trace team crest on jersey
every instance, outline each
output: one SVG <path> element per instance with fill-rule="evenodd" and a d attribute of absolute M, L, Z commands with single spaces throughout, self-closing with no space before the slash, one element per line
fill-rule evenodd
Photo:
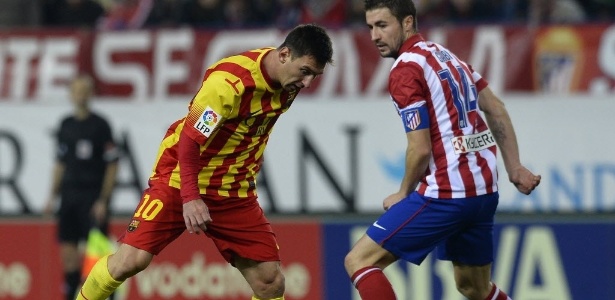
<path fill-rule="evenodd" d="M 194 126 L 198 131 L 206 137 L 209 137 L 218 124 L 220 118 L 218 113 L 208 106 L 206 108 L 197 121 Z"/>
<path fill-rule="evenodd" d="M 404 117 L 403 115 L 405 126 L 406 126 L 411 130 L 415 130 L 421 123 L 421 118 L 418 109 L 411 109 L 413 110 L 404 111 Z"/>
<path fill-rule="evenodd" d="M 128 232 L 132 232 L 136 230 L 138 227 L 141 221 L 133 219 L 128 226 Z"/>

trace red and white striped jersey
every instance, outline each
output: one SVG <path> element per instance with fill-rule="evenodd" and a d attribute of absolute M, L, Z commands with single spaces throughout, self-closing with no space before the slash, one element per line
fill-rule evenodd
<path fill-rule="evenodd" d="M 497 191 L 496 147 L 494 139 L 478 109 L 478 92 L 487 86 L 487 82 L 467 64 L 459 59 L 446 48 L 438 44 L 426 41 L 420 34 L 416 34 L 405 42 L 400 49 L 400 54 L 391 69 L 389 80 L 389 92 L 398 112 L 403 119 L 406 131 L 429 129 L 432 143 L 432 154 L 427 171 L 416 189 L 422 195 L 442 199 L 471 197 L 491 193 Z"/>

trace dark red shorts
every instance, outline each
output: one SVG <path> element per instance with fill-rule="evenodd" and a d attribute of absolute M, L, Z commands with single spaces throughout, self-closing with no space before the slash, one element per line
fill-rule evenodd
<path fill-rule="evenodd" d="M 206 236 L 212 239 L 218 250 L 230 264 L 234 255 L 257 261 L 280 261 L 278 245 L 270 223 L 266 218 L 256 198 L 249 199 L 228 199 L 215 201 L 206 199 L 202 196 L 208 208 L 213 221 L 207 227 Z M 170 243 L 182 234 L 186 229 L 182 211 L 183 207 L 179 189 L 167 186 L 153 185 L 145 191 L 130 223 L 125 233 L 120 237 L 118 241 L 157 255 Z"/>

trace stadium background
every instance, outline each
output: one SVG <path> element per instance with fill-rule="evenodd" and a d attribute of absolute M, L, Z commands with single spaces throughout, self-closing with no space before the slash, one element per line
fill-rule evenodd
<path fill-rule="evenodd" d="M 444 44 L 484 74 L 509 108 L 517 131 L 523 160 L 544 177 L 541 186 L 530 196 L 518 195 L 508 183 L 505 169 L 500 165 L 501 201 L 497 217 L 494 280 L 516 300 L 615 299 L 615 288 L 610 283 L 615 273 L 615 147 L 612 131 L 612 113 L 615 109 L 615 28 L 612 14 L 590 10 L 585 0 L 582 17 L 573 14 L 566 19 L 541 20 L 531 17 L 534 1 L 527 1 L 526 14 L 476 14 L 465 19 L 448 14 L 435 15 L 439 10 L 426 11 L 418 19 L 424 37 Z M 124 230 L 148 176 L 159 140 L 169 123 L 182 116 L 206 66 L 222 56 L 249 48 L 279 44 L 289 23 L 237 25 L 216 27 L 130 25 L 139 27 L 99 25 L 89 30 L 44 23 L 39 17 L 21 12 L 24 16 L 0 31 L 0 299 L 60 299 L 61 276 L 53 221 L 39 216 L 49 188 L 53 151 L 52 133 L 60 116 L 70 111 L 65 83 L 78 72 L 91 72 L 98 82 L 94 108 L 109 118 L 123 151 L 119 180 L 112 202 L 114 212 L 113 233 L 117 236 Z M 261 202 L 279 236 L 287 283 L 287 299 L 358 299 L 343 270 L 343 257 L 353 242 L 378 215 L 382 198 L 396 188 L 403 171 L 399 166 L 405 149 L 399 120 L 386 95 L 386 76 L 392 60 L 380 60 L 371 43 L 367 31 L 350 19 L 340 20 L 340 8 L 330 4 L 330 10 L 312 14 L 309 20 L 324 23 L 330 28 L 335 48 L 335 63 L 315 86 L 303 92 L 290 111 L 281 118 L 271 138 L 259 182 Z M 149 268 L 125 284 L 118 294 L 124 299 L 249 299 L 250 292 L 236 271 L 224 262 L 208 240 L 186 234 L 157 257 Z M 451 264 L 429 258 L 419 267 L 398 263 L 386 271 L 401 299 L 460 300 L 448 271 Z M 9 1 L 0 1 L 0 22 L 8 16 Z M 302 1 L 313 9 L 335 1 Z M 143 1 L 115 1 L 126 5 Z M 464 1 L 479 5 L 485 1 Z"/>

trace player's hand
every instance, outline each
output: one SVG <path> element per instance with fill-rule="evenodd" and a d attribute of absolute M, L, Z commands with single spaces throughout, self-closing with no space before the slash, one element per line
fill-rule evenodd
<path fill-rule="evenodd" d="M 528 196 L 540 183 L 541 179 L 541 175 L 536 175 L 523 166 L 519 166 L 509 173 L 509 180 L 514 184 L 518 191 Z"/>
<path fill-rule="evenodd" d="M 96 224 L 103 224 L 106 218 L 108 212 L 108 208 L 107 203 L 106 201 L 102 199 L 97 199 L 99 200 L 96 200 L 92 207 L 92 211 L 91 212 L 92 216 L 96 222 Z"/>
<path fill-rule="evenodd" d="M 400 201 L 406 197 L 406 196 L 401 193 L 397 192 L 399 193 L 395 193 L 388 196 L 383 200 L 383 208 L 385 211 L 389 209 L 392 206 Z"/>
<path fill-rule="evenodd" d="M 48 217 L 52 216 L 54 211 L 55 203 L 55 197 L 51 196 L 50 196 L 47 201 L 44 207 L 42 212 L 43 216 Z"/>
<path fill-rule="evenodd" d="M 190 201 L 183 204 L 183 215 L 186 227 L 189 233 L 194 233 L 198 234 L 207 230 L 207 224 L 212 222 L 207 205 L 206 205 L 202 199 L 197 199 Z"/>

